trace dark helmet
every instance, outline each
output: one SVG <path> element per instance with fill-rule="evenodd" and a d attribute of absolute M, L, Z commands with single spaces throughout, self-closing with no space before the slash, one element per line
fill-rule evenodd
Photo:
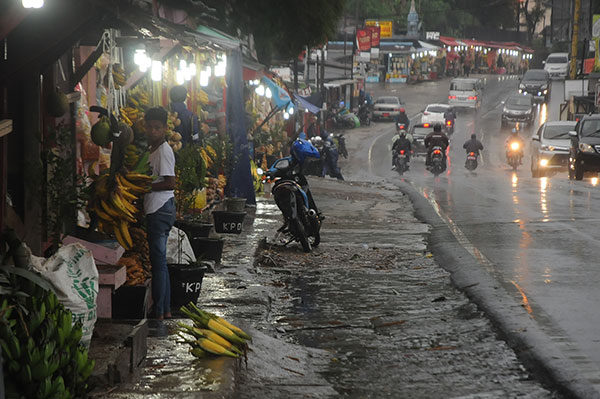
<path fill-rule="evenodd" d="M 433 130 L 435 132 L 441 132 L 442 128 L 440 123 L 434 125 Z"/>
<path fill-rule="evenodd" d="M 471 139 L 476 139 L 476 134 L 471 134 Z"/>

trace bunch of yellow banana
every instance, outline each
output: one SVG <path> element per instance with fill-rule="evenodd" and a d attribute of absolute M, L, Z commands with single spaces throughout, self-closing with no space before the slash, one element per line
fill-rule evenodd
<path fill-rule="evenodd" d="M 151 94 L 145 89 L 141 85 L 137 85 L 134 89 L 128 91 L 128 101 L 133 108 L 148 107 L 151 105 Z"/>
<path fill-rule="evenodd" d="M 200 148 L 200 154 L 203 159 L 205 164 L 207 168 L 209 168 L 213 165 L 214 161 L 213 162 L 213 157 L 216 157 L 216 154 L 213 148 L 209 146 L 205 146 Z M 207 149 L 207 147 L 211 149 L 213 151 L 209 152 Z"/>
<path fill-rule="evenodd" d="M 119 88 L 125 86 L 127 79 L 125 71 L 120 65 L 121 64 L 114 64 L 112 67 L 113 83 L 114 81 L 115 88 Z"/>
<path fill-rule="evenodd" d="M 209 102 L 208 94 L 203 90 L 202 89 L 198 89 L 196 99 L 203 105 L 207 105 Z"/>
<path fill-rule="evenodd" d="M 136 108 L 134 108 L 129 106 L 127 107 L 121 107 L 120 110 L 120 118 L 126 123 L 130 126 L 134 126 L 133 125 L 139 118 L 143 117 L 143 112 L 141 112 Z"/>
<path fill-rule="evenodd" d="M 179 309 L 192 320 L 194 325 L 191 326 L 181 322 L 177 324 L 180 328 L 179 332 L 192 336 L 192 340 L 184 338 L 185 342 L 191 345 L 190 353 L 197 358 L 201 358 L 210 354 L 227 356 L 236 358 L 245 354 L 247 349 L 247 341 L 251 340 L 251 336 L 239 328 L 216 315 L 201 310 L 191 301 L 187 306 L 183 306 Z"/>
<path fill-rule="evenodd" d="M 92 187 L 93 193 L 87 207 L 88 212 L 94 213 L 98 218 L 98 227 L 101 232 L 108 234 L 114 234 L 121 245 L 127 250 L 131 248 L 133 244 L 129 230 L 129 224 L 137 221 L 136 215 L 139 211 L 134 203 L 142 195 L 150 191 L 151 177 L 143 174 L 135 173 L 128 173 L 126 174 L 116 173 L 113 180 L 108 172 L 105 172 L 95 178 Z"/>
<path fill-rule="evenodd" d="M 131 144 L 125 148 L 125 150 L 124 163 L 126 168 L 130 170 L 132 170 L 137 165 L 138 165 L 140 154 L 140 150 L 135 145 Z"/>

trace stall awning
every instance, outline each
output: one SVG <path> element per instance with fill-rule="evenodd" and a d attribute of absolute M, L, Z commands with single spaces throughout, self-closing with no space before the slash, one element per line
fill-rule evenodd
<path fill-rule="evenodd" d="M 240 47 L 240 41 L 226 34 L 215 29 L 201 25 L 196 29 L 195 33 L 206 38 L 208 42 L 213 43 L 225 49 L 235 49 Z"/>
<path fill-rule="evenodd" d="M 285 89 L 282 88 L 278 85 L 272 80 L 266 77 L 262 77 L 261 81 L 270 89 L 271 93 L 271 97 L 273 101 L 277 107 L 283 108 L 287 107 L 292 100 L 288 94 Z"/>
<path fill-rule="evenodd" d="M 419 49 L 416 50 L 419 51 L 437 51 L 441 49 L 439 46 L 432 44 L 419 40 L 418 41 Z"/>
<path fill-rule="evenodd" d="M 439 41 L 448 46 L 462 46 L 463 44 L 457 41 L 455 38 L 443 36 L 439 36 Z"/>
<path fill-rule="evenodd" d="M 323 84 L 327 88 L 335 88 L 343 86 L 352 84 L 357 83 L 357 80 L 351 79 L 344 79 L 346 80 L 341 80 L 331 81 Z"/>
<path fill-rule="evenodd" d="M 295 101 L 298 106 L 303 108 L 307 110 L 309 112 L 314 114 L 318 114 L 320 112 L 320 108 L 310 102 L 308 98 L 306 98 L 294 93 L 293 96 Z"/>

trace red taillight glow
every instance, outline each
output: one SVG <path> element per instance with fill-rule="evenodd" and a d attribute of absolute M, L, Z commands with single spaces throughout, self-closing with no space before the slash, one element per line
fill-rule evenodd
<path fill-rule="evenodd" d="M 430 113 L 426 111 L 422 114 L 427 115 L 431 114 Z"/>
<path fill-rule="evenodd" d="M 453 95 L 449 95 L 448 98 L 451 99 L 456 99 L 457 97 Z"/>
<path fill-rule="evenodd" d="M 449 120 L 446 122 L 447 126 L 451 126 L 452 125 L 452 121 L 450 120 Z"/>
<path fill-rule="evenodd" d="M 434 152 L 432 153 L 437 154 L 441 154 L 441 151 L 439 150 L 434 150 Z"/>
<path fill-rule="evenodd" d="M 475 156 L 475 153 L 474 152 L 470 152 L 469 155 L 471 156 Z"/>
<path fill-rule="evenodd" d="M 405 152 L 406 151 L 402 150 L 400 152 L 401 155 L 405 154 Z"/>
<path fill-rule="evenodd" d="M 477 96 L 470 96 L 469 95 L 468 100 L 477 100 Z"/>
<path fill-rule="evenodd" d="M 424 128 L 429 128 L 430 126 L 430 124 L 428 123 L 426 123 L 424 124 L 423 125 Z"/>

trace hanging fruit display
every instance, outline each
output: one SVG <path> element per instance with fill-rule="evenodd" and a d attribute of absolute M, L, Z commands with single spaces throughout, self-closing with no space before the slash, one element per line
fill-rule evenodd
<path fill-rule="evenodd" d="M 127 82 L 127 78 L 125 70 L 124 70 L 120 64 L 113 64 L 112 67 L 112 73 L 114 85 L 116 89 L 118 89 L 124 86 Z"/>
<path fill-rule="evenodd" d="M 175 152 L 179 151 L 183 147 L 182 141 L 182 137 L 180 133 L 174 131 L 175 127 L 180 126 L 181 122 L 178 118 L 177 112 L 169 112 L 167 121 L 167 125 L 166 140 L 173 150 Z"/>
<path fill-rule="evenodd" d="M 134 227 L 129 229 L 133 243 L 133 247 L 126 251 L 118 262 L 118 264 L 126 267 L 127 278 L 126 281 L 126 285 L 137 285 L 144 284 L 147 279 L 151 277 L 151 265 L 149 259 L 149 248 L 145 231 L 140 228 Z"/>
<path fill-rule="evenodd" d="M 54 117 L 60 117 L 64 115 L 69 109 L 69 103 L 67 97 L 63 92 L 56 88 L 47 96 L 46 101 L 46 108 L 49 114 Z"/>
<path fill-rule="evenodd" d="M 110 125 L 109 118 L 103 115 L 92 127 L 91 132 L 91 138 L 93 142 L 97 145 L 102 147 L 108 145 L 111 140 L 111 129 Z"/>

